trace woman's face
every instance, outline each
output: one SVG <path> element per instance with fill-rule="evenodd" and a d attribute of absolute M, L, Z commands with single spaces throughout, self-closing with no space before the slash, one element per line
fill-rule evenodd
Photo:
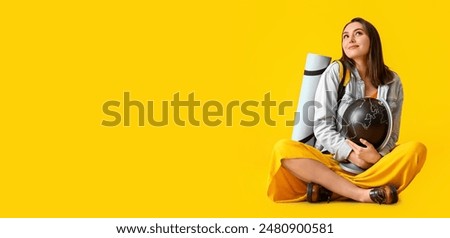
<path fill-rule="evenodd" d="M 352 22 L 345 27 L 342 37 L 342 45 L 345 55 L 351 59 L 356 60 L 361 59 L 365 60 L 369 52 L 370 42 L 369 37 L 367 33 L 364 29 L 361 23 L 357 22 Z"/>

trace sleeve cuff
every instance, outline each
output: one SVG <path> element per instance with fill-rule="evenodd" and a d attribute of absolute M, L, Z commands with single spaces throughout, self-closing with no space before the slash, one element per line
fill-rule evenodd
<path fill-rule="evenodd" d="M 348 157 L 352 150 L 350 146 L 344 140 L 343 144 L 340 146 L 336 153 L 334 157 L 337 161 L 341 162 L 347 160 Z"/>

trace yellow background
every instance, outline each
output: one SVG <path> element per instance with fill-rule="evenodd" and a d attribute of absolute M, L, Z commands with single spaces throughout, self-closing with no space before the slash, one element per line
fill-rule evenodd
<path fill-rule="evenodd" d="M 424 1 L 414 4 L 409 1 L 244 1 L 63 1 L 3 2 L 0 11 L 1 28 L 0 101 L 0 217 L 450 217 L 450 157 L 448 117 L 450 84 L 449 9 L 444 1 Z M 294 106 L 289 108 L 286 116 L 272 116 L 278 126 L 269 126 L 262 121 L 255 127 L 241 127 L 238 121 L 250 118 L 235 112 L 233 126 L 177 126 L 170 119 L 170 125 L 163 127 L 137 126 L 135 119 L 131 127 L 103 127 L 100 121 L 112 119 L 102 113 L 102 104 L 109 100 L 123 101 L 123 92 L 130 92 L 132 98 L 143 102 L 169 100 L 178 92 L 183 100 L 193 91 L 198 101 L 218 100 L 225 105 L 233 100 L 253 100 L 261 102 L 265 93 L 270 92 L 272 100 L 297 102 L 307 52 L 340 57 L 340 34 L 345 23 L 358 15 L 374 23 L 381 35 L 386 63 L 401 76 L 406 91 L 400 141 L 419 140 L 428 146 L 428 158 L 423 170 L 401 196 L 398 205 L 386 206 L 348 202 L 333 202 L 329 204 L 275 204 L 266 197 L 268 166 L 272 146 L 279 139 L 290 138 L 292 129 L 283 125 L 286 120 L 291 120 Z M 200 120 L 202 113 L 196 109 L 196 118 Z M 262 116 L 262 106 L 257 109 Z"/>

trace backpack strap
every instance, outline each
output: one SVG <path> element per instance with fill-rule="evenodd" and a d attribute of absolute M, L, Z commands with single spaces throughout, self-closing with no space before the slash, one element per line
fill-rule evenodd
<path fill-rule="evenodd" d="M 339 65 L 339 77 L 340 81 L 337 92 L 338 94 L 337 100 L 338 104 L 338 106 L 342 98 L 345 93 L 345 88 L 350 81 L 350 78 L 351 74 L 350 70 L 346 68 L 344 64 L 339 60 L 336 60 L 336 61 Z"/>

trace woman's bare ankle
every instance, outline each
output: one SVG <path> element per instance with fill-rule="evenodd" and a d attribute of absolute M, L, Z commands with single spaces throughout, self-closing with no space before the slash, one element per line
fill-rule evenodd
<path fill-rule="evenodd" d="M 369 203 L 373 201 L 370 198 L 370 194 L 369 196 L 370 189 L 361 189 L 356 199 L 356 201 L 365 203 Z"/>

